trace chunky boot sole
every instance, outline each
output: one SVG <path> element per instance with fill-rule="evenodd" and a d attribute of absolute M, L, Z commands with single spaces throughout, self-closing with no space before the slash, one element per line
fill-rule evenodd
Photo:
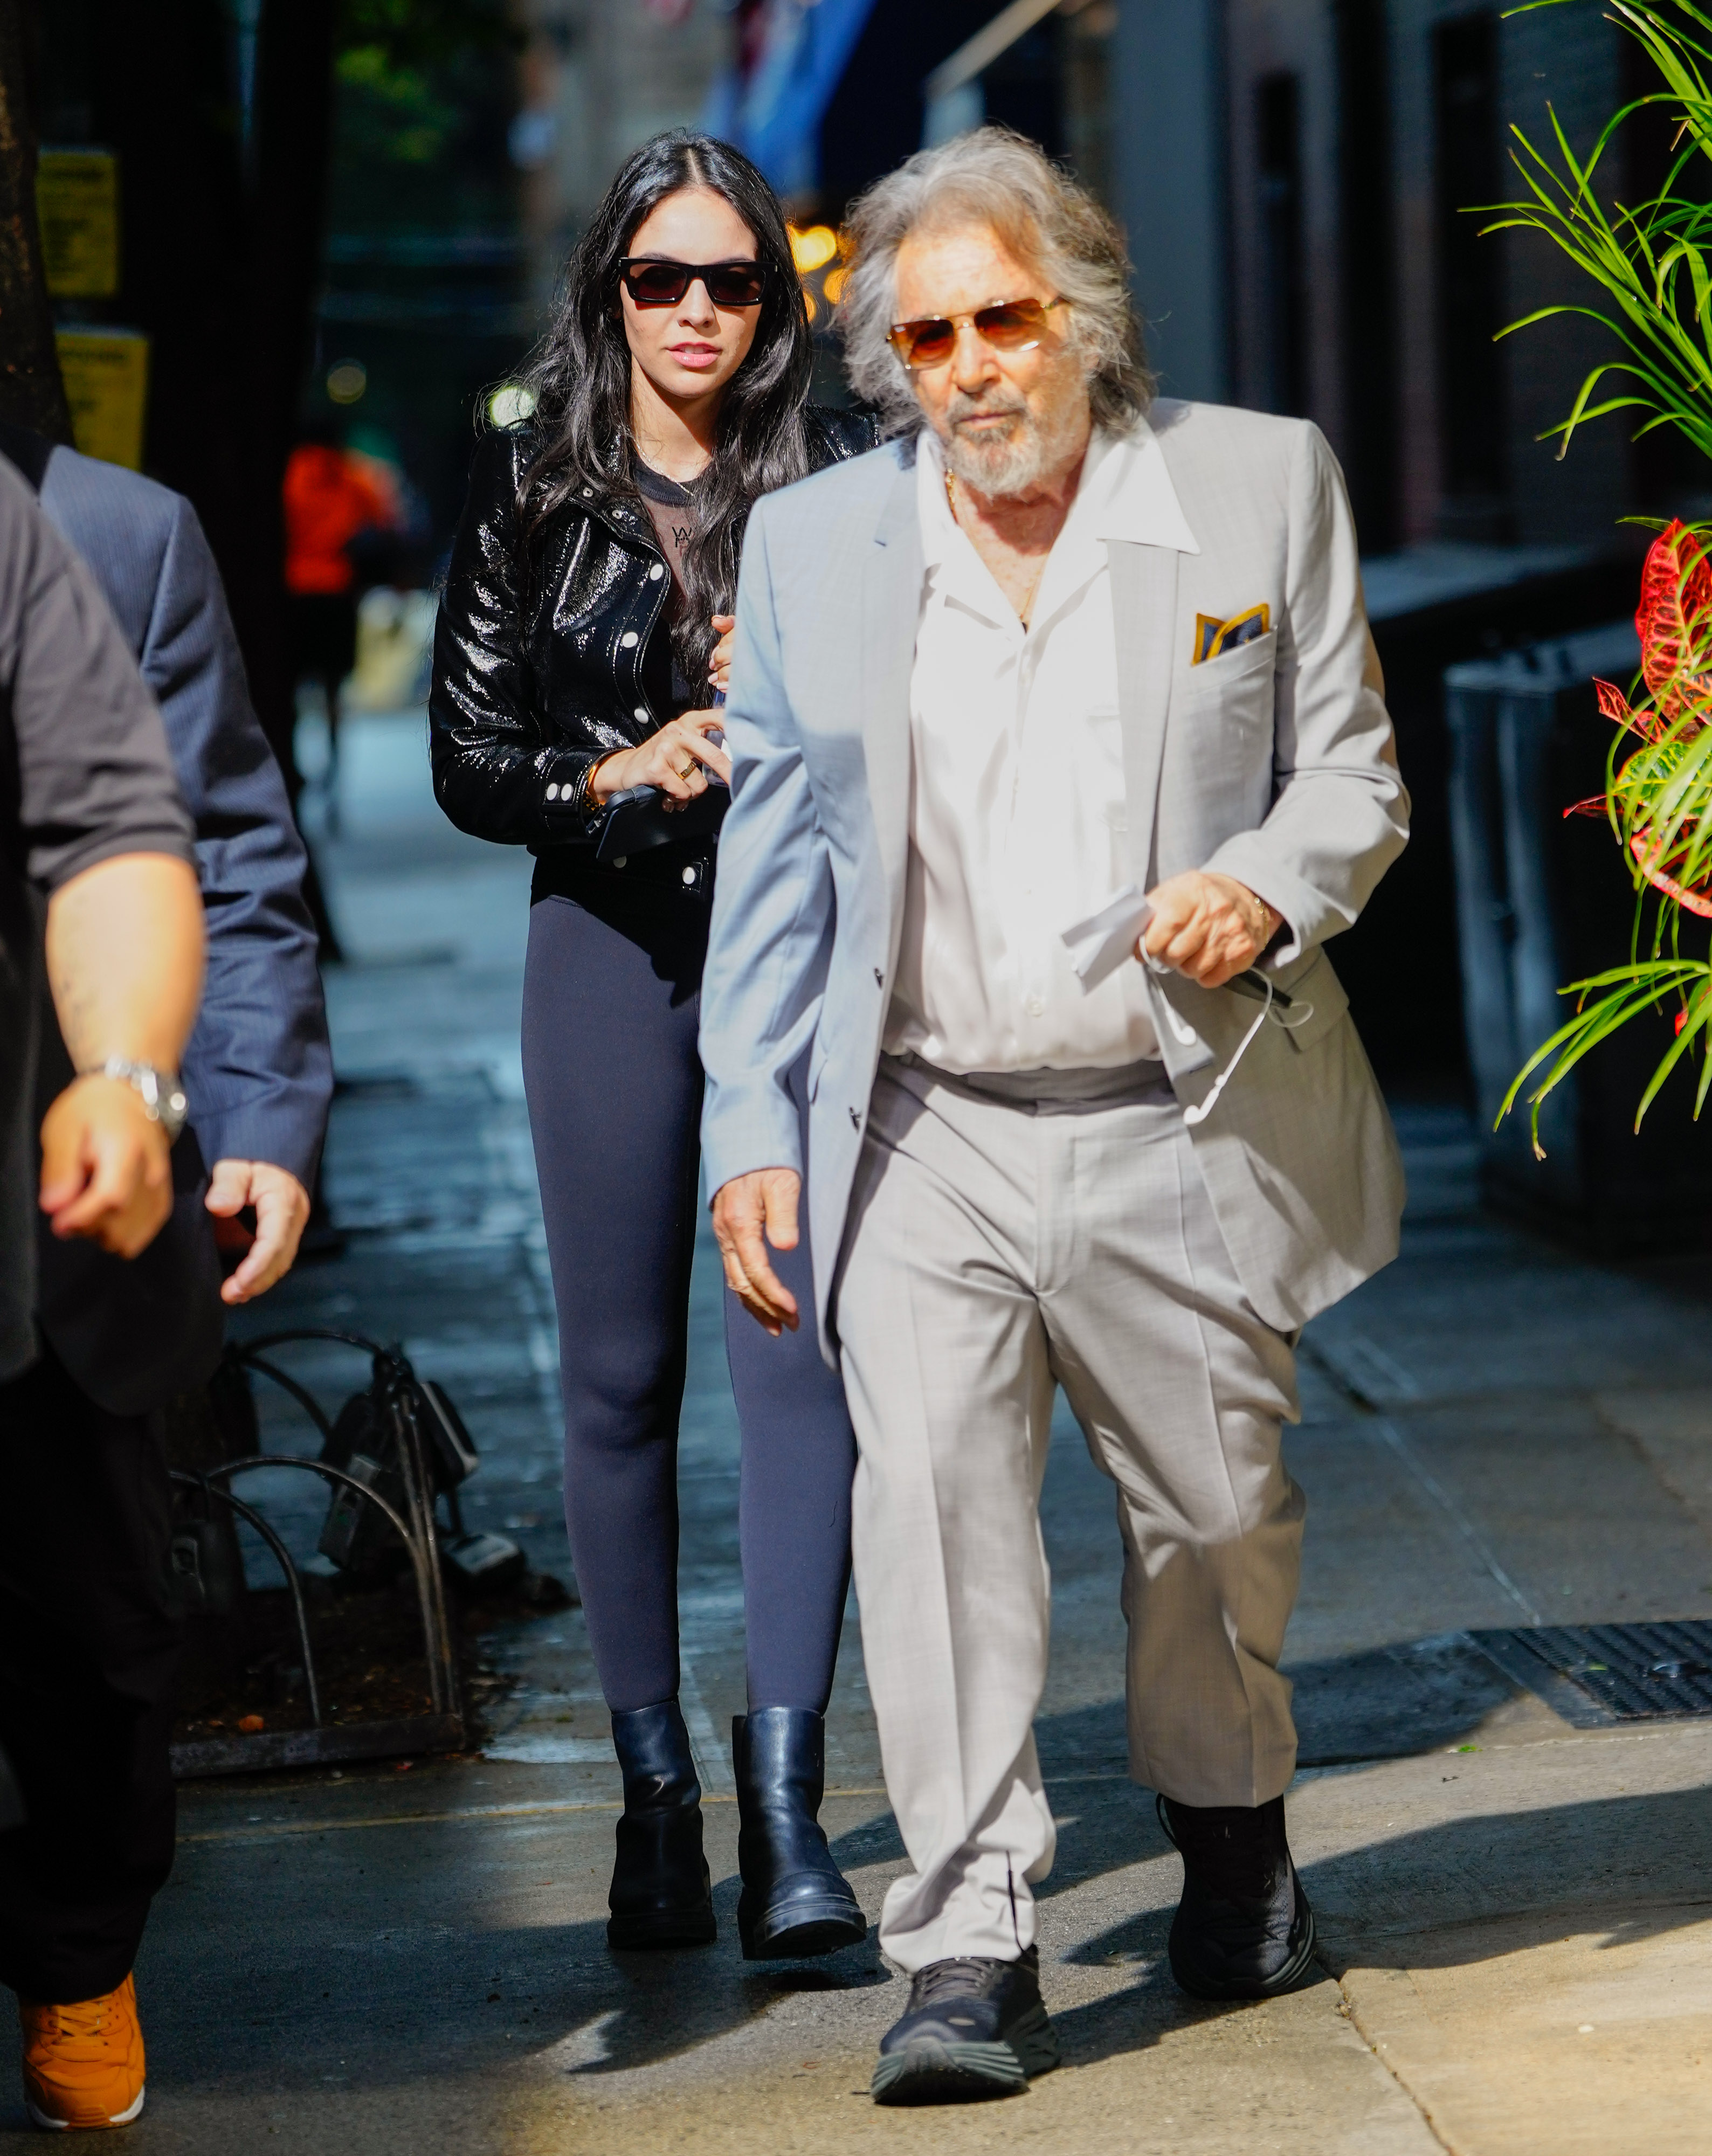
<path fill-rule="evenodd" d="M 948 2044 L 927 2039 L 880 2057 L 872 2077 L 870 2092 L 875 2102 L 892 2106 L 915 2106 L 984 2101 L 1021 2093 L 1031 2078 L 1060 2064 L 1059 2045 L 1043 2004 L 1031 2009 L 1005 2041 Z"/>
<path fill-rule="evenodd" d="M 733 1719 L 731 1742 L 739 1810 L 738 1861 L 743 1885 L 736 1916 L 745 1960 L 798 1960 L 821 1957 L 863 1942 L 867 1923 L 853 1892 L 832 1859 L 817 1815 L 824 1789 L 824 1723 L 820 1714 L 797 1708 L 763 1707 Z"/>
<path fill-rule="evenodd" d="M 611 1915 L 607 1924 L 608 1947 L 617 1951 L 643 1951 L 705 1946 L 716 1943 L 717 1933 L 717 1919 L 711 1904 L 682 1909 Z"/>
<path fill-rule="evenodd" d="M 1303 1987 L 1317 1975 L 1315 1918 L 1298 1882 L 1296 1890 L 1296 1915 L 1291 1928 L 1288 1958 L 1277 1973 L 1266 1979 L 1226 1980 L 1180 1966 L 1175 1940 L 1167 1947 L 1172 1975 L 1180 1989 L 1196 1999 L 1213 2002 L 1252 2001 L 1280 1996 Z"/>
<path fill-rule="evenodd" d="M 758 1922 L 746 1924 L 740 1908 L 738 1920 L 743 1959 L 751 1960 L 799 1959 L 824 1956 L 861 1943 L 866 1938 L 867 1924 L 859 1907 L 841 1897 L 829 1897 L 823 1900 L 792 1902 L 776 1912 L 766 1912 Z"/>

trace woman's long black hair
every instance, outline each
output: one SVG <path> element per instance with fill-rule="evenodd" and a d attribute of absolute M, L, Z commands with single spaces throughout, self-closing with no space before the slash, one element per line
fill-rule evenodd
<path fill-rule="evenodd" d="M 526 549 L 552 515 L 583 487 L 633 490 L 634 444 L 630 424 L 630 356 L 619 311 L 619 266 L 638 227 L 666 197 L 697 187 L 721 194 L 753 233 L 767 279 L 753 342 L 721 403 L 713 460 L 697 489 L 697 525 L 682 562 L 688 599 L 674 627 L 674 646 L 686 680 L 703 682 L 715 639 L 709 617 L 732 609 L 746 515 L 758 496 L 805 475 L 810 468 L 804 413 L 813 362 L 807 317 L 781 207 L 758 168 L 727 143 L 689 130 L 674 130 L 650 139 L 626 160 L 570 257 L 554 316 L 526 380 L 536 399 L 532 422 L 540 446 L 522 477 L 519 505 Z"/>

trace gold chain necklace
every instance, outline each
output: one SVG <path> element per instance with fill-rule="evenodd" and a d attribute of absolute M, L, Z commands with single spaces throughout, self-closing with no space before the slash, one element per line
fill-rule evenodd
<path fill-rule="evenodd" d="M 1027 590 L 1023 603 L 1016 608 L 1017 617 L 1026 631 L 1029 627 L 1031 608 L 1043 577 L 1046 557 L 1042 557 Z M 958 514 L 954 475 L 948 466 L 943 472 L 947 500 L 954 522 L 962 529 Z"/>

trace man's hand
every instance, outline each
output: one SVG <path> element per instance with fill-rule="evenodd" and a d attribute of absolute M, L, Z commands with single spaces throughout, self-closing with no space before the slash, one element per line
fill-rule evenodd
<path fill-rule="evenodd" d="M 775 1274 L 767 1256 L 767 1244 L 784 1251 L 797 1247 L 800 1177 L 792 1169 L 773 1168 L 749 1172 L 723 1184 L 715 1196 L 712 1209 L 712 1223 L 722 1254 L 727 1285 L 760 1324 L 776 1338 L 784 1328 L 797 1330 L 799 1320 L 796 1300 Z"/>
<path fill-rule="evenodd" d="M 1154 912 L 1138 947 L 1137 957 L 1157 958 L 1202 987 L 1217 988 L 1251 966 L 1278 932 L 1283 916 L 1246 886 L 1224 874 L 1190 871 L 1172 877 L 1148 894 Z"/>
<path fill-rule="evenodd" d="M 227 1305 L 239 1306 L 265 1292 L 291 1268 L 311 1211 L 311 1200 L 302 1184 L 288 1171 L 266 1162 L 224 1159 L 213 1165 L 206 1202 L 207 1209 L 218 1219 L 232 1221 L 246 1204 L 254 1209 L 257 1231 L 242 1262 L 222 1286 L 221 1295 Z"/>
<path fill-rule="evenodd" d="M 136 1257 L 152 1242 L 170 1214 L 172 1201 L 169 1139 L 162 1125 L 149 1117 L 139 1093 L 125 1081 L 94 1075 L 76 1079 L 51 1105 L 40 1127 L 42 1164 L 39 1200 L 56 1237 L 92 1239 L 111 1253 L 128 1259 Z"/>

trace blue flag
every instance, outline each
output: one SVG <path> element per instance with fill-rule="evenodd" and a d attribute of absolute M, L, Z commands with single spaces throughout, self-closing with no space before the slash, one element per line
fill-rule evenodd
<path fill-rule="evenodd" d="M 778 192 L 788 196 L 813 189 L 818 180 L 818 137 L 820 123 L 875 0 L 771 0 L 759 57 L 746 82 L 733 69 L 713 87 L 703 122 L 708 131 L 729 140 L 753 160 Z"/>

